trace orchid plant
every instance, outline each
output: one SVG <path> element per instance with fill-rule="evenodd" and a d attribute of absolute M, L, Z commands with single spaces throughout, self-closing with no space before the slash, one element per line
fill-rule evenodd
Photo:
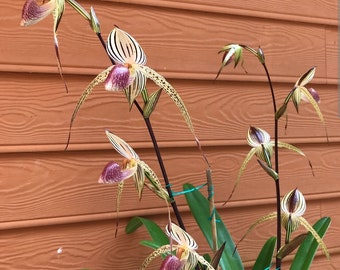
<path fill-rule="evenodd" d="M 157 224 L 140 217 L 133 218 L 126 227 L 126 232 L 131 233 L 144 224 L 152 237 L 152 241 L 143 241 L 144 245 L 155 249 L 141 264 L 141 269 L 146 269 L 156 257 L 163 257 L 163 261 L 159 266 L 161 270 L 218 269 L 244 269 L 243 263 L 231 236 L 225 226 L 215 207 L 212 179 L 209 162 L 202 149 L 194 128 L 189 112 L 178 92 L 161 74 L 146 65 L 147 58 L 141 46 L 132 35 L 117 27 L 109 33 L 106 43 L 101 35 L 100 23 L 93 8 L 88 12 L 76 0 L 49 0 L 39 4 L 34 0 L 26 0 L 23 7 L 21 26 L 28 26 L 39 22 L 52 13 L 54 22 L 53 30 L 58 69 L 63 80 L 57 35 L 57 31 L 67 3 L 85 19 L 98 37 L 112 63 L 97 75 L 87 86 L 80 97 L 71 117 L 66 149 L 70 143 L 72 126 L 81 107 L 97 85 L 104 83 L 106 91 L 123 93 L 126 97 L 129 111 L 134 105 L 138 110 L 147 127 L 162 173 L 164 184 L 162 184 L 156 174 L 138 155 L 130 145 L 111 131 L 106 130 L 105 134 L 113 147 L 123 158 L 123 162 L 109 161 L 100 175 L 98 182 L 102 184 L 112 184 L 118 186 L 116 203 L 117 223 L 124 183 L 132 178 L 135 184 L 138 197 L 140 200 L 145 186 L 164 202 L 165 207 L 171 206 L 176 216 L 178 225 L 172 220 L 169 211 L 169 220 L 164 232 Z M 255 221 L 239 241 L 240 242 L 257 226 L 263 222 L 276 218 L 277 234 L 265 243 L 252 269 L 270 269 L 275 260 L 275 269 L 281 269 L 281 261 L 289 254 L 299 247 L 290 269 L 308 269 L 319 245 L 328 259 L 329 253 L 322 239 L 330 224 L 330 218 L 326 217 L 319 220 L 312 226 L 303 216 L 306 210 L 306 202 L 302 193 L 296 188 L 282 197 L 280 189 L 278 148 L 284 148 L 293 151 L 307 159 L 313 175 L 313 169 L 311 163 L 303 152 L 299 148 L 278 140 L 278 121 L 283 115 L 287 115 L 287 106 L 291 99 L 297 112 L 302 101 L 310 102 L 325 127 L 325 121 L 318 104 L 321 100 L 315 89 L 305 87 L 313 78 L 316 71 L 314 66 L 299 78 L 283 102 L 281 107 L 277 109 L 274 89 L 266 63 L 264 53 L 261 48 L 256 49 L 240 44 L 228 44 L 219 51 L 223 54 L 221 66 L 217 73 L 216 80 L 225 67 L 234 62 L 234 68 L 244 63 L 244 51 L 250 52 L 262 64 L 268 80 L 273 105 L 274 139 L 263 128 L 250 126 L 246 140 L 251 148 L 245 158 L 237 175 L 233 189 L 225 204 L 230 200 L 237 187 L 243 173 L 251 159 L 256 158 L 260 166 L 274 181 L 276 189 L 276 211 L 262 217 Z M 156 106 L 162 91 L 166 93 L 179 110 L 196 142 L 207 167 L 207 182 L 198 187 L 184 184 L 184 194 L 191 211 L 212 250 L 213 258 L 200 255 L 197 250 L 199 246 L 186 229 L 175 200 L 153 129 L 150 118 Z M 147 90 L 147 79 L 158 85 L 159 90 L 150 94 Z M 292 238 L 292 233 L 296 231 L 301 223 L 308 232 Z M 208 198 L 204 197 L 199 189 L 206 185 L 208 186 Z M 281 226 L 286 232 L 284 245 L 281 244 Z M 304 267 L 300 266 L 303 259 Z M 144 105 L 139 105 L 141 99 Z"/>

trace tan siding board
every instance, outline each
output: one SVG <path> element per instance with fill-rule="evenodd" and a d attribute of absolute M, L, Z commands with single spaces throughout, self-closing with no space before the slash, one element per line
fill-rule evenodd
<path fill-rule="evenodd" d="M 0 121 L 0 150 L 5 151 L 62 151 L 66 143 L 71 115 L 80 95 L 93 76 L 66 76 L 70 89 L 70 93 L 66 95 L 58 75 L 49 75 L 5 73 L 1 75 L 0 86 L 2 90 L 2 98 L 0 102 L 2 114 Z M 267 83 L 216 81 L 200 81 L 170 80 L 178 90 L 189 110 L 198 135 L 204 145 L 244 145 L 247 130 L 249 125 L 260 126 L 271 133 L 273 125 L 271 99 Z M 95 88 L 92 94 L 80 109 L 73 125 L 70 149 L 94 149 L 93 143 L 101 143 L 104 148 L 111 149 L 104 134 L 104 129 L 109 129 L 120 136 L 133 145 L 137 144 L 141 147 L 150 147 L 150 140 L 144 124 L 135 108 L 129 113 L 123 93 L 113 93 L 105 92 L 102 86 Z M 160 100 L 159 105 L 151 119 L 158 139 L 168 146 L 194 146 L 194 141 L 174 103 L 163 93 Z M 302 104 L 298 116 L 290 103 L 288 128 L 285 136 L 283 129 L 280 136 L 291 142 L 316 142 L 324 142 L 326 134 L 324 127 L 309 104 Z M 324 113 L 328 134 L 331 142 L 339 142 L 337 104 L 338 93 L 335 85 L 311 85 L 320 92 L 322 100 L 320 107 Z M 295 82 L 296 78 L 289 84 L 274 84 L 279 106 Z M 286 120 L 282 119 L 279 124 L 283 128 Z M 168 135 L 172 133 L 170 141 Z"/>
<path fill-rule="evenodd" d="M 115 211 L 115 199 L 117 187 L 113 185 L 104 186 L 96 183 L 102 169 L 107 162 L 111 160 L 121 161 L 113 151 L 103 152 L 73 152 L 65 154 L 59 153 L 21 154 L 11 154 L 3 155 L 1 159 L 2 183 L 3 194 L 0 199 L 1 218 L 3 222 L 26 220 L 37 218 L 51 218 L 67 216 L 97 214 Z M 282 192 L 286 192 L 297 187 L 307 195 L 321 196 L 324 200 L 338 195 L 340 191 L 339 181 L 333 176 L 339 165 L 338 150 L 332 147 L 326 148 L 310 146 L 302 148 L 308 156 L 313 165 L 315 176 L 314 178 L 305 158 L 283 151 L 281 155 L 282 166 L 280 175 L 283 183 Z M 173 148 L 161 150 L 165 157 L 164 161 L 172 184 L 175 191 L 181 191 L 183 183 L 189 182 L 199 186 L 205 178 L 205 169 L 204 164 L 198 152 L 194 149 L 179 149 Z M 216 202 L 224 202 L 231 191 L 237 176 L 238 169 L 248 149 L 211 148 L 206 151 L 212 167 L 216 190 Z M 259 171 L 254 160 L 249 164 L 233 197 L 234 202 L 241 201 L 246 205 L 257 204 L 252 200 L 258 200 L 271 198 L 274 191 L 274 185 L 264 172 Z M 161 205 L 154 206 L 154 195 L 146 190 L 141 203 L 137 199 L 136 193 L 132 180 L 125 187 L 121 204 L 121 212 L 148 209 L 156 212 Z M 139 151 L 141 158 L 151 166 L 161 178 L 161 175 L 152 152 Z M 179 196 L 178 201 L 179 205 L 184 204 L 184 199 Z M 252 192 L 260 187 L 262 192 Z M 300 170 L 291 169 L 298 165 Z M 124 215 L 134 215 L 132 211 Z M 318 189 L 314 190 L 317 183 Z"/>

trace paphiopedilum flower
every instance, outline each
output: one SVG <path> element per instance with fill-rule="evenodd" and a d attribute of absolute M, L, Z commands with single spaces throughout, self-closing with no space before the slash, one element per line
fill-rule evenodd
<path fill-rule="evenodd" d="M 320 102 L 320 98 L 316 90 L 312 88 L 307 89 L 306 86 L 313 78 L 315 74 L 316 68 L 315 66 L 310 69 L 298 79 L 293 88 L 289 93 L 282 105 L 278 110 L 276 114 L 276 118 L 278 119 L 286 113 L 287 105 L 291 99 L 297 112 L 299 112 L 299 107 L 302 101 L 310 103 L 314 108 L 322 123 L 324 123 L 324 119 L 320 109 L 318 105 Z"/>
<path fill-rule="evenodd" d="M 236 188 L 239 183 L 241 176 L 246 168 L 247 165 L 251 159 L 255 156 L 259 159 L 265 163 L 268 168 L 271 168 L 271 157 L 275 146 L 275 142 L 271 140 L 269 133 L 262 129 L 257 127 L 250 126 L 248 130 L 247 140 L 248 144 L 252 147 L 248 153 L 241 166 L 235 183 L 232 191 L 225 203 L 227 203 L 231 198 Z M 299 154 L 305 157 L 305 154 L 298 148 L 290 144 L 278 141 L 278 147 L 288 149 L 294 151 Z M 311 166 L 310 161 L 309 164 Z"/>
<path fill-rule="evenodd" d="M 214 270 L 214 268 L 200 255 L 196 251 L 198 248 L 198 246 L 194 239 L 185 231 L 175 224 L 171 223 L 171 225 L 166 226 L 166 234 L 172 239 L 169 241 L 173 241 L 177 244 L 165 245 L 157 249 L 148 256 L 142 264 L 141 269 L 145 269 L 151 262 L 155 258 L 163 254 L 171 254 L 175 251 L 175 255 L 168 255 L 171 256 L 176 256 L 177 259 L 172 259 L 168 256 L 165 263 L 163 262 L 165 266 L 174 264 L 177 267 L 178 267 L 178 260 L 181 262 L 181 268 L 176 268 L 173 269 L 189 270 L 193 269 L 197 264 L 199 262 L 207 268 L 205 269 Z M 173 268 L 161 268 L 161 270 L 168 270 Z"/>
<path fill-rule="evenodd" d="M 150 183 L 147 186 L 157 195 L 168 202 L 169 198 L 168 194 L 165 189 L 163 189 L 160 182 L 158 178 L 154 172 L 146 163 L 141 160 L 137 154 L 130 145 L 120 138 L 112 133 L 106 129 L 106 134 L 114 149 L 123 157 L 122 166 L 115 162 L 109 162 L 104 168 L 99 178 L 98 182 L 106 184 L 118 184 L 118 187 L 116 203 L 117 205 L 116 207 L 117 217 L 119 212 L 120 202 L 125 180 L 126 180 L 132 177 L 133 179 L 138 193 L 139 199 L 141 199 L 143 190 L 145 183 L 145 178 L 147 178 Z"/>
<path fill-rule="evenodd" d="M 158 195 L 164 191 L 158 178 L 151 168 L 144 162 L 142 161 L 132 147 L 122 139 L 110 132 L 111 131 L 106 130 L 106 134 L 114 149 L 124 158 L 122 162 L 122 166 L 115 162 L 109 162 L 105 167 L 99 179 L 98 183 L 107 183 L 105 184 L 119 183 L 121 189 L 123 188 L 124 180 L 133 177 L 137 191 L 140 199 L 141 198 L 143 190 L 145 183 L 145 177 L 149 180 L 155 189 L 159 191 Z M 168 194 L 164 193 L 162 198 L 167 200 L 167 195 Z"/>
<path fill-rule="evenodd" d="M 290 234 L 296 230 L 301 224 L 302 217 L 306 210 L 306 203 L 303 195 L 298 189 L 294 189 L 288 193 L 284 196 L 281 202 L 281 225 L 285 228 L 286 232 L 286 243 L 288 243 L 290 238 Z"/>
<path fill-rule="evenodd" d="M 229 64 L 233 61 L 234 61 L 234 69 L 241 61 L 241 66 L 243 63 L 243 47 L 238 44 L 229 44 L 225 46 L 219 51 L 219 53 L 223 53 L 222 63 L 220 68 L 216 76 L 216 78 L 219 76 L 223 68 Z"/>
<path fill-rule="evenodd" d="M 219 53 L 223 53 L 222 63 L 220 68 L 216 76 L 216 78 L 219 76 L 223 68 L 229 64 L 233 61 L 234 61 L 234 67 L 235 69 L 240 62 L 243 69 L 243 49 L 247 50 L 248 51 L 257 57 L 260 62 L 260 63 L 264 64 L 265 63 L 265 59 L 264 54 L 261 48 L 259 48 L 256 50 L 246 45 L 238 44 L 229 44 L 225 46 L 219 51 Z"/>
<path fill-rule="evenodd" d="M 60 75 L 64 82 L 67 91 L 67 87 L 64 78 L 63 78 L 61 62 L 60 63 L 59 48 L 57 34 L 58 27 L 65 9 L 65 0 L 51 0 L 44 3 L 40 5 L 34 0 L 26 0 L 23 7 L 22 12 L 22 19 L 20 23 L 21 26 L 28 26 L 37 23 L 45 18 L 52 13 L 54 21 L 53 31 L 54 37 L 54 42 L 56 53 L 58 67 Z"/>
<path fill-rule="evenodd" d="M 71 119 L 70 130 L 71 130 L 73 122 L 81 106 L 92 92 L 93 88 L 99 84 L 105 82 L 105 89 L 109 91 L 121 91 L 125 92 L 130 108 L 136 98 L 145 88 L 146 80 L 150 79 L 158 86 L 166 92 L 179 109 L 183 116 L 190 130 L 197 140 L 192 122 L 189 114 L 183 101 L 174 88 L 167 82 L 165 78 L 152 69 L 146 66 L 146 56 L 142 48 L 136 40 L 128 33 L 116 27 L 112 31 L 109 35 L 106 49 L 108 54 L 115 64 L 109 67 L 97 75 L 87 87 L 82 94 L 76 106 Z"/>
<path fill-rule="evenodd" d="M 304 197 L 302 193 L 298 189 L 294 189 L 287 193 L 281 200 L 280 207 L 281 205 L 281 224 L 286 231 L 286 244 L 288 244 L 290 240 L 291 233 L 298 229 L 299 225 L 303 225 L 307 231 L 311 233 L 318 243 L 322 249 L 327 258 L 329 258 L 329 253 L 325 244 L 322 239 L 314 229 L 309 223 L 303 216 L 306 210 L 306 202 Z M 273 212 L 260 218 L 253 224 L 250 227 L 242 238 L 239 242 L 240 242 L 258 225 L 266 221 L 274 219 L 277 217 L 277 212 Z"/>

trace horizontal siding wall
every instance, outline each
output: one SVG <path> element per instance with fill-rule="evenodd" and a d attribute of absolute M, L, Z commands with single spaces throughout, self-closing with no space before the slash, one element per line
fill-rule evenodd
<path fill-rule="evenodd" d="M 240 239 L 249 226 L 259 217 L 274 211 L 274 185 L 265 173 L 260 170 L 255 162 L 250 162 L 228 207 L 221 206 L 231 191 L 240 166 L 249 149 L 245 138 L 249 125 L 262 127 L 273 134 L 273 111 L 269 89 L 263 69 L 255 58 L 245 52 L 245 69 L 226 67 L 219 78 L 214 80 L 222 59 L 216 52 L 227 43 L 242 43 L 263 49 L 280 104 L 301 74 L 313 66 L 317 66 L 317 72 L 311 84 L 319 93 L 322 100 L 320 107 L 325 116 L 326 126 L 322 124 L 309 104 L 301 105 L 299 116 L 290 105 L 288 127 L 284 130 L 285 120 L 280 120 L 280 140 L 294 144 L 302 149 L 313 165 L 314 177 L 305 158 L 284 150 L 280 153 L 282 193 L 297 187 L 305 194 L 307 202 L 306 218 L 313 223 L 322 216 L 332 216 L 332 226 L 324 239 L 331 253 L 330 262 L 319 251 L 311 269 L 336 269 L 340 264 L 340 209 L 340 183 L 338 179 L 340 163 L 340 123 L 338 111 L 338 39 L 337 2 L 333 0 L 303 1 L 269 1 L 245 2 L 189 0 L 126 0 L 110 1 L 78 1 L 88 9 L 94 5 L 105 38 L 116 24 L 137 39 L 147 54 L 148 65 L 165 76 L 178 91 L 190 112 L 197 133 L 212 167 L 217 207 L 235 240 Z M 110 62 L 95 35 L 86 22 L 67 5 L 58 33 L 61 59 L 69 93 L 65 89 L 57 69 L 54 49 L 51 17 L 29 28 L 19 27 L 22 1 L 11 2 L 0 0 L 1 19 L 0 72 L 0 183 L 1 187 L 0 206 L 0 269 L 76 269 L 87 268 L 99 270 L 119 269 L 137 269 L 150 250 L 139 245 L 139 241 L 149 237 L 143 228 L 132 235 L 125 235 L 124 228 L 130 218 L 138 215 L 147 216 L 165 226 L 167 219 L 166 209 L 160 200 L 156 207 L 154 196 L 146 189 L 142 201 L 138 201 L 132 181 L 127 182 L 123 193 L 118 236 L 114 238 L 116 217 L 115 208 L 116 186 L 97 185 L 97 180 L 102 169 L 109 160 L 121 160 L 107 141 L 104 130 L 109 129 L 131 144 L 142 159 L 161 175 L 144 122 L 134 107 L 129 112 L 125 97 L 120 93 L 108 93 L 99 85 L 79 111 L 73 127 L 68 151 L 64 152 L 72 112 L 83 90 L 96 74 L 108 66 Z M 151 118 L 173 189 L 180 192 L 183 183 L 202 184 L 205 178 L 205 165 L 192 137 L 176 107 L 164 92 Z M 250 234 L 238 247 L 246 266 L 249 270 L 266 238 L 275 234 L 275 222 L 268 222 Z M 193 234 L 200 247 L 200 253 L 209 252 L 202 235 L 195 229 L 195 223 L 182 197 L 178 197 L 178 203 L 189 232 Z M 155 262 L 150 269 L 159 269 Z M 151 84 L 148 89 L 158 89 Z M 64 252 L 57 254 L 60 247 Z"/>

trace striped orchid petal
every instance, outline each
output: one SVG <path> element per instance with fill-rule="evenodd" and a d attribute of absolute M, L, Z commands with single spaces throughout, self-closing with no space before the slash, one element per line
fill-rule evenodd
<path fill-rule="evenodd" d="M 107 52 L 110 57 L 117 63 L 124 64 L 124 63 L 144 65 L 146 64 L 146 56 L 143 50 L 139 44 L 131 35 L 124 31 L 116 27 L 111 32 L 109 35 L 107 45 Z"/>
<path fill-rule="evenodd" d="M 248 144 L 252 147 L 257 147 L 261 145 L 262 144 L 268 144 L 270 141 L 270 135 L 264 130 L 260 128 L 255 128 L 257 127 L 250 126 L 249 130 L 248 128 L 248 133 L 247 140 Z"/>
<path fill-rule="evenodd" d="M 188 249 L 192 250 L 196 250 L 198 247 L 197 243 L 195 241 L 190 235 L 177 225 L 173 223 L 171 223 L 170 227 L 168 224 L 166 227 L 166 234 L 170 237 L 180 245 Z"/>
<path fill-rule="evenodd" d="M 289 225 L 289 227 L 290 233 L 294 231 L 299 227 L 300 223 L 299 217 L 300 217 L 305 213 L 306 209 L 306 203 L 303 195 L 298 189 L 294 189 L 288 193 L 282 198 L 281 202 L 282 218 L 281 222 L 283 227 L 287 229 Z"/>
<path fill-rule="evenodd" d="M 311 68 L 298 79 L 295 85 L 295 86 L 299 86 L 303 87 L 313 79 L 314 75 L 315 75 L 316 67 L 313 67 Z"/>
<path fill-rule="evenodd" d="M 111 132 L 108 130 L 105 131 L 105 132 L 109 140 L 114 148 L 118 153 L 124 157 L 129 160 L 132 159 L 139 160 L 139 157 L 129 144 L 127 143 L 122 139 L 115 135 Z"/>

